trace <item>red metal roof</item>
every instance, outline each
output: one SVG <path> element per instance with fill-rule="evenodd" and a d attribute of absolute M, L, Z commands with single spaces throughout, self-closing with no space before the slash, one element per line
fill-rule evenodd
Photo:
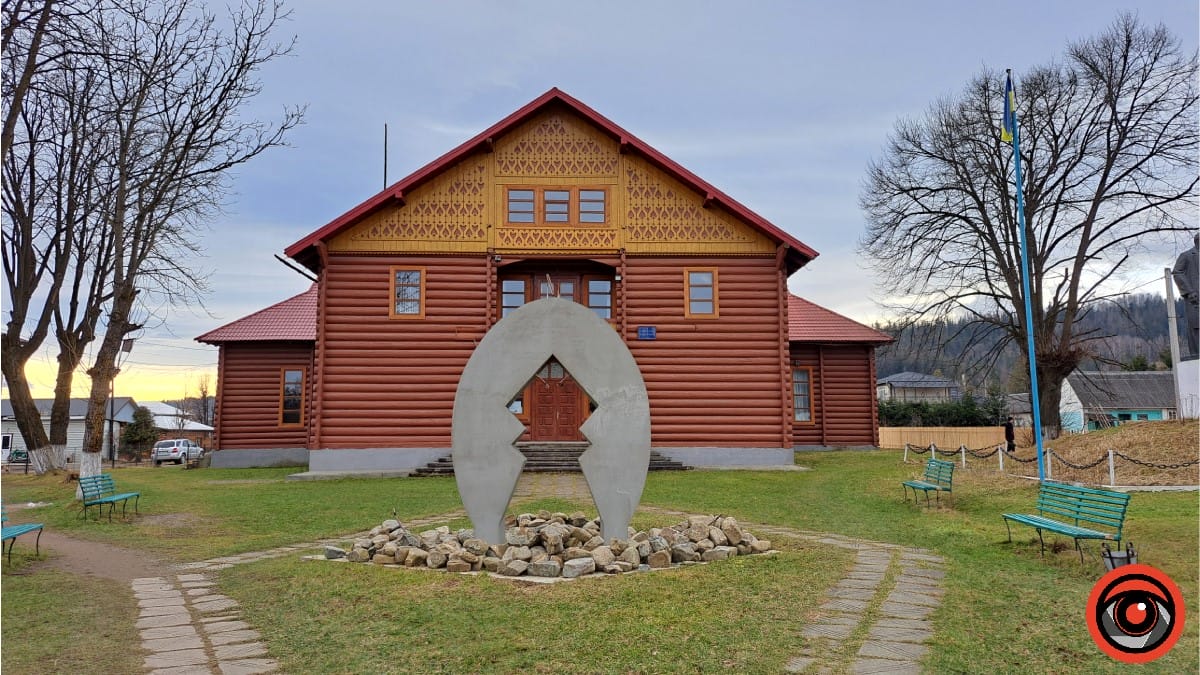
<path fill-rule="evenodd" d="M 799 297 L 788 294 L 788 328 L 790 341 L 829 343 L 862 343 L 883 344 L 893 341 L 892 337 Z"/>
<path fill-rule="evenodd" d="M 241 341 L 315 341 L 316 335 L 318 286 L 315 282 L 309 289 L 300 294 L 225 325 L 195 338 L 199 342 L 211 344 Z"/>
<path fill-rule="evenodd" d="M 308 265 L 313 259 L 312 248 L 320 241 L 327 240 L 391 200 L 403 198 L 404 194 L 442 173 L 473 153 L 489 149 L 496 138 L 528 120 L 547 106 L 556 102 L 563 103 L 620 142 L 622 152 L 635 151 L 660 169 L 692 188 L 709 202 L 720 204 L 737 216 L 779 242 L 786 245 L 798 268 L 817 256 L 817 252 L 659 152 L 583 103 L 554 87 L 499 122 L 436 160 L 363 202 L 341 216 L 286 248 L 286 255 Z"/>

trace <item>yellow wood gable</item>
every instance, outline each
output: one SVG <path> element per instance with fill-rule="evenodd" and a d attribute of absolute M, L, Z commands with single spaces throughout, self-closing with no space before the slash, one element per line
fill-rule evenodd
<path fill-rule="evenodd" d="M 384 206 L 329 241 L 330 251 L 368 252 L 455 253 L 461 252 L 546 253 L 610 253 L 624 249 L 631 254 L 695 254 L 718 255 L 774 253 L 776 245 L 765 235 L 716 205 L 705 206 L 703 197 L 633 153 L 622 154 L 618 143 L 572 112 L 551 110 L 540 114 L 495 141 L 492 152 L 475 154 L 431 181 L 404 195 L 404 200 Z M 605 189 L 605 223 L 565 225 L 508 224 L 508 189 L 551 188 Z"/>

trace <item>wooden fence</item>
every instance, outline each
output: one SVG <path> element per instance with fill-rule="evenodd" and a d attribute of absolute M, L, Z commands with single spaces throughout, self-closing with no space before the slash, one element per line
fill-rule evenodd
<path fill-rule="evenodd" d="M 880 427 L 880 448 L 904 448 L 906 443 L 916 446 L 928 447 L 931 442 L 941 449 L 956 449 L 963 444 L 969 449 L 990 448 L 1004 443 L 1004 430 L 1002 426 L 993 427 Z"/>

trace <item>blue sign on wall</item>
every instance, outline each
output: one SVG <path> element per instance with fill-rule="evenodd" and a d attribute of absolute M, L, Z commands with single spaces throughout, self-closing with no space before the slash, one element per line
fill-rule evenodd
<path fill-rule="evenodd" d="M 656 326 L 638 326 L 637 333 L 637 338 L 640 340 L 656 340 Z"/>

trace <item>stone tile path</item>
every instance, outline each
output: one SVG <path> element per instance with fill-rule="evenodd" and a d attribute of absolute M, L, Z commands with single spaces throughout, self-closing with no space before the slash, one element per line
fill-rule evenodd
<path fill-rule="evenodd" d="M 278 663 L 267 657 L 267 650 L 258 633 L 241 620 L 237 601 L 215 592 L 212 581 L 202 574 L 184 573 L 169 577 L 136 578 L 131 584 L 140 609 L 137 625 L 141 633 L 142 645 L 148 652 L 144 664 L 146 670 L 155 675 L 186 675 L 220 673 L 226 675 L 245 675 L 276 672 Z"/>
<path fill-rule="evenodd" d="M 803 641 L 784 668 L 789 673 L 918 673 L 933 629 L 929 618 L 939 605 L 942 597 L 943 559 L 925 550 L 798 529 L 742 523 L 758 535 L 782 537 L 855 551 L 855 562 L 850 571 L 830 589 L 801 633 Z M 145 668 L 153 675 L 276 673 L 279 664 L 269 657 L 258 633 L 241 620 L 237 602 L 216 592 L 205 572 L 320 548 L 326 544 L 339 545 L 366 532 L 185 564 L 176 576 L 138 579 L 131 584 L 142 611 L 137 623 L 146 651 Z M 581 474 L 522 474 L 513 497 L 557 497 L 591 501 L 591 494 Z M 458 510 L 407 522 L 410 527 L 443 524 L 466 514 Z M 642 505 L 638 509 L 683 518 L 688 513 Z"/>

